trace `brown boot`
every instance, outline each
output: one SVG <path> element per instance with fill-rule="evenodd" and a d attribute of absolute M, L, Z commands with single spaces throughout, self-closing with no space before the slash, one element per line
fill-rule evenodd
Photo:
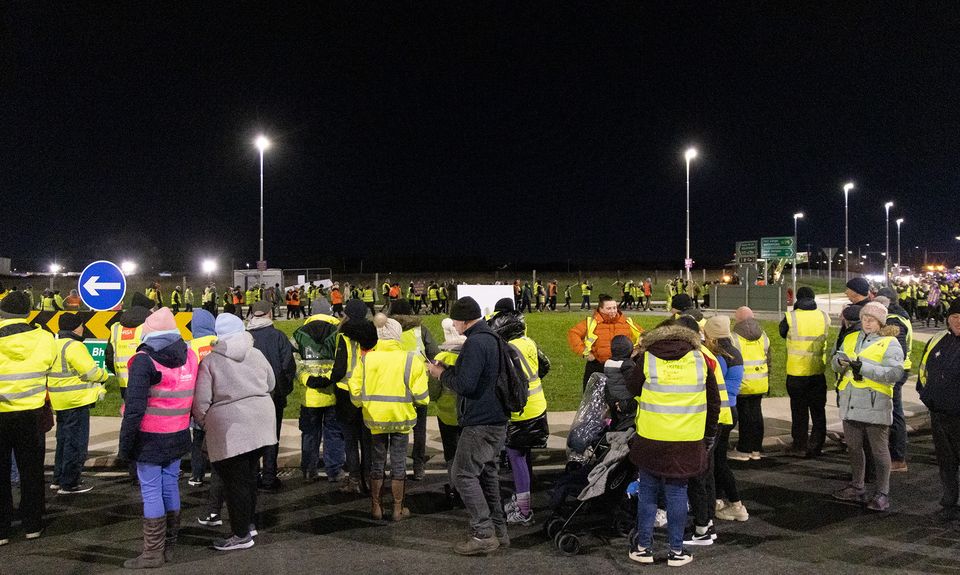
<path fill-rule="evenodd" d="M 381 498 L 381 494 L 384 481 L 382 479 L 371 479 L 371 515 L 374 520 L 383 520 L 383 512 Z"/>
<path fill-rule="evenodd" d="M 173 560 L 173 555 L 174 547 L 177 541 L 180 524 L 180 510 L 167 512 L 166 517 L 166 533 L 164 547 L 164 560 L 168 562 Z"/>
<path fill-rule="evenodd" d="M 410 516 L 411 514 L 409 509 L 403 507 L 405 484 L 404 478 L 399 480 L 392 480 L 391 484 L 393 499 L 393 521 L 400 521 Z"/>
<path fill-rule="evenodd" d="M 354 494 L 359 494 L 362 492 L 359 480 L 355 475 L 348 474 L 341 483 L 339 490 L 341 493 Z"/>
<path fill-rule="evenodd" d="M 143 518 L 143 533 L 144 537 L 143 552 L 138 557 L 125 561 L 123 566 L 130 569 L 153 568 L 162 567 L 164 564 L 164 551 L 167 517 L 162 517 L 158 518 Z"/>

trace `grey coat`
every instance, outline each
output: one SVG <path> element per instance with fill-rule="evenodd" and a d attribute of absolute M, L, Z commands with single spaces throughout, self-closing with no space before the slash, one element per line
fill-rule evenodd
<path fill-rule="evenodd" d="M 277 443 L 275 407 L 270 395 L 276 383 L 272 367 L 260 351 L 254 348 L 252 336 L 246 331 L 222 337 L 213 345 L 211 352 L 200 364 L 195 391 L 192 412 L 196 424 L 206 432 L 206 445 L 210 461 L 215 462 L 253 451 L 259 448 Z"/>
<path fill-rule="evenodd" d="M 891 425 L 893 406 L 892 397 L 868 388 L 858 388 L 848 384 L 838 395 L 840 415 L 842 420 L 856 421 L 870 424 Z M 903 366 L 904 360 L 903 349 L 894 337 L 879 364 L 863 360 L 861 371 L 862 376 L 881 384 L 888 384 L 892 387 L 904 374 Z M 855 350 L 858 355 L 864 348 L 874 343 L 882 337 L 890 337 L 883 329 L 879 334 L 867 334 L 861 330 L 857 334 Z M 844 370 L 839 363 L 839 359 L 846 356 L 842 349 L 835 351 L 831 361 L 834 371 L 839 374 Z"/>

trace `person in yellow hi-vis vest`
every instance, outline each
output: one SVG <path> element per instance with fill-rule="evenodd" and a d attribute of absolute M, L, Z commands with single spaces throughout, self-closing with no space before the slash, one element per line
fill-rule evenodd
<path fill-rule="evenodd" d="M 438 379 L 431 377 L 428 382 L 431 403 L 436 406 L 437 422 L 440 433 L 444 459 L 449 481 L 444 487 L 445 494 L 449 504 L 454 505 L 458 497 L 455 487 L 455 478 L 452 471 L 454 458 L 461 431 L 457 415 L 457 405 L 458 397 L 456 392 L 442 385 Z M 466 338 L 465 336 L 458 334 L 451 318 L 445 318 L 440 322 L 444 335 L 444 342 L 439 345 L 440 352 L 434 357 L 435 361 L 447 365 L 455 365 Z"/>
<path fill-rule="evenodd" d="M 409 510 L 403 507 L 406 472 L 406 458 L 409 435 L 417 421 L 415 406 L 429 404 L 429 393 L 424 358 L 415 351 L 406 351 L 401 346 L 402 327 L 398 321 L 379 313 L 374 319 L 378 336 L 377 346 L 362 357 L 349 381 L 350 397 L 354 405 L 362 409 L 364 425 L 370 430 L 372 447 L 370 485 L 372 518 L 382 520 L 381 494 L 388 450 L 391 466 L 391 489 L 393 497 L 393 521 L 400 521 L 409 515 Z"/>
<path fill-rule="evenodd" d="M 515 311 L 503 311 L 495 316 L 489 323 L 492 330 L 518 352 L 523 373 L 528 382 L 527 403 L 520 413 L 512 413 L 507 427 L 506 448 L 514 480 L 515 494 L 512 501 L 505 505 L 506 520 L 509 525 L 528 525 L 534 521 L 531 506 L 531 449 L 546 447 L 549 431 L 546 411 L 547 403 L 543 388 L 543 378 L 549 372 L 550 362 L 533 340 L 527 337 L 523 313 Z"/>
<path fill-rule="evenodd" d="M 56 488 L 61 495 L 84 493 L 93 489 L 91 485 L 81 483 L 81 474 L 87 455 L 87 448 L 89 443 L 90 409 L 104 394 L 103 384 L 109 377 L 109 372 L 99 367 L 83 343 L 83 320 L 75 313 L 64 313 L 59 318 L 59 331 L 56 342 L 57 354 L 54 370 L 47 375 L 47 387 L 52 407 L 56 414 L 56 447 L 52 489 Z"/>
<path fill-rule="evenodd" d="M 56 349 L 53 335 L 39 327 L 30 326 L 25 320 L 30 312 L 29 301 L 24 292 L 12 292 L 0 302 L 0 437 L 5 448 L 0 451 L 0 465 L 5 470 L 11 469 L 11 452 L 15 455 L 20 474 L 20 520 L 27 539 L 39 538 L 43 528 L 42 519 L 44 495 L 43 461 L 44 457 L 44 436 L 42 424 L 42 414 L 47 393 L 47 373 L 55 370 Z M 0 506 L 0 544 L 9 543 L 13 508 L 9 499 Z M 11 476 L 8 472 L 0 475 L 0 482 L 8 499 L 11 492 Z"/>
<path fill-rule="evenodd" d="M 708 451 L 717 434 L 721 400 L 715 373 L 716 362 L 703 354 L 699 333 L 678 324 L 676 320 L 668 320 L 643 335 L 641 347 L 644 351 L 636 359 L 637 366 L 626 380 L 627 389 L 637 398 L 636 435 L 631 441 L 629 459 L 638 469 L 637 489 L 638 505 L 636 535 L 630 543 L 628 558 L 640 563 L 653 563 L 653 532 L 659 494 L 663 492 L 666 505 L 668 538 L 669 542 L 668 565 L 681 566 L 692 561 L 692 556 L 684 547 L 684 528 L 687 521 L 687 482 L 708 470 Z M 711 537 L 707 527 L 696 530 L 701 537 Z"/>
<path fill-rule="evenodd" d="M 812 288 L 804 286 L 797 290 L 797 299 L 792 310 L 785 314 L 779 325 L 779 333 L 786 341 L 786 386 L 790 399 L 792 423 L 791 430 L 793 444 L 787 453 L 799 457 L 814 458 L 820 456 L 826 437 L 826 416 L 825 409 L 827 392 L 824 372 L 827 358 L 827 337 L 831 320 L 824 311 L 818 309 Z"/>
<path fill-rule="evenodd" d="M 377 333 L 373 323 L 367 319 L 368 307 L 359 299 L 351 298 L 346 303 L 344 310 L 346 317 L 341 323 L 335 339 L 334 363 L 330 375 L 330 381 L 335 385 L 336 417 L 344 435 L 345 457 L 344 469 L 346 474 L 340 488 L 341 493 L 361 494 L 366 491 L 366 482 L 369 472 L 371 447 L 369 431 L 363 424 L 361 411 L 350 401 L 349 382 L 363 354 L 377 344 Z"/>
<path fill-rule="evenodd" d="M 127 364 L 136 351 L 141 342 L 141 327 L 144 322 L 151 312 L 154 302 L 142 293 L 134 293 L 132 300 L 131 307 L 122 313 L 118 321 L 111 325 L 110 336 L 106 350 L 106 366 L 118 377 L 121 397 L 125 397 L 128 377 Z"/>
<path fill-rule="evenodd" d="M 733 329 L 733 343 L 740 349 L 744 362 L 744 375 L 737 401 L 739 434 L 736 449 L 729 453 L 728 458 L 739 461 L 758 460 L 762 457 L 761 451 L 764 434 L 764 425 L 762 409 L 762 399 L 769 390 L 769 378 L 771 363 L 771 355 L 769 338 L 759 323 L 753 316 L 753 311 L 744 305 L 735 312 L 736 323 Z"/>
<path fill-rule="evenodd" d="M 886 325 L 895 327 L 898 332 L 896 336 L 904 352 L 904 374 L 894 387 L 893 404 L 893 422 L 890 429 L 890 439 L 889 443 L 891 458 L 891 472 L 905 472 L 909 469 L 906 461 L 907 447 L 907 432 L 902 399 L 902 388 L 908 377 L 913 366 L 910 357 L 913 338 L 913 329 L 909 314 L 900 304 L 897 298 L 897 293 L 891 288 L 885 287 L 878 290 L 875 300 L 886 304 L 888 308 L 888 317 Z"/>
<path fill-rule="evenodd" d="M 840 377 L 838 389 L 839 410 L 851 465 L 852 477 L 850 483 L 832 494 L 838 500 L 865 503 L 868 510 L 885 511 L 889 508 L 890 453 L 888 445 L 893 406 L 893 387 L 903 374 L 904 353 L 895 336 L 896 328 L 885 325 L 888 310 L 879 302 L 869 302 L 860 309 L 861 329 L 846 335 L 832 358 L 832 367 Z M 869 450 L 873 465 L 874 493 L 868 498 L 865 489 L 865 475 L 866 463 L 865 450 Z"/>

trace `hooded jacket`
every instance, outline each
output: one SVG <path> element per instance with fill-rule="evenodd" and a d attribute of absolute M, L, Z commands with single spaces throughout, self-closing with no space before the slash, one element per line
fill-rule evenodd
<path fill-rule="evenodd" d="M 273 322 L 269 317 L 263 317 L 253 316 L 248 323 L 248 330 L 253 339 L 253 346 L 261 352 L 270 364 L 273 370 L 275 382 L 275 386 L 271 397 L 279 410 L 286 406 L 288 395 L 293 391 L 293 382 L 296 375 L 296 365 L 291 344 L 286 335 L 274 327 Z"/>
<path fill-rule="evenodd" d="M 194 338 L 210 336 L 215 336 L 215 318 L 210 312 L 204 309 L 194 309 L 190 326 L 192 334 Z"/>
<path fill-rule="evenodd" d="M 274 369 L 260 351 L 254 348 L 252 335 L 248 332 L 239 332 L 218 338 L 209 355 L 200 363 L 192 411 L 195 422 L 206 432 L 205 439 L 210 461 L 216 462 L 277 443 L 275 407 L 270 395 L 275 386 Z"/>
<path fill-rule="evenodd" d="M 623 313 L 619 311 L 614 319 L 608 319 L 597 310 L 592 317 L 597 322 L 595 333 L 597 338 L 592 347 L 591 352 L 598 362 L 602 363 L 611 357 L 610 347 L 612 339 L 617 335 L 626 335 L 632 342 L 634 338 L 633 332 Z M 587 322 L 585 318 L 568 331 L 567 338 L 569 347 L 578 357 L 582 355 L 585 349 L 584 339 L 587 333 Z"/>
<path fill-rule="evenodd" d="M 496 395 L 495 389 L 499 371 L 500 355 L 496 336 L 484 320 L 480 320 L 463 333 L 467 338 L 455 365 L 445 370 L 441 376 L 441 383 L 458 394 L 457 414 L 460 426 L 485 425 L 501 425 L 506 423 L 509 419 Z"/>
<path fill-rule="evenodd" d="M 844 389 L 838 392 L 838 405 L 841 419 L 871 424 L 892 425 L 893 398 L 870 388 L 859 388 L 849 383 Z M 903 376 L 903 351 L 896 339 L 897 328 L 893 326 L 883 326 L 879 333 L 867 334 L 861 330 L 856 335 L 855 351 L 858 353 L 882 337 L 895 337 L 890 343 L 879 364 L 864 361 L 861 370 L 862 376 L 878 383 L 893 385 Z M 846 370 L 839 365 L 839 358 L 846 356 L 841 345 L 832 356 L 831 365 L 835 373 L 841 374 Z"/>
<path fill-rule="evenodd" d="M 361 352 L 371 349 L 375 346 L 378 340 L 376 328 L 372 322 L 361 315 L 359 319 L 347 319 L 340 324 L 338 332 L 330 336 L 335 342 L 334 363 L 328 380 L 333 384 L 341 381 L 346 374 L 348 366 L 347 343 L 343 338 L 338 338 L 337 334 L 341 334 L 359 345 Z M 339 387 L 335 387 L 334 392 L 336 399 L 336 415 L 339 422 L 346 424 L 350 423 L 360 418 L 360 409 L 352 405 L 349 392 Z M 321 387 L 325 386 L 325 382 L 320 383 Z M 357 300 L 349 300 L 349 303 Z"/>
<path fill-rule="evenodd" d="M 682 479 L 698 476 L 707 469 L 707 453 L 704 441 L 658 441 L 635 435 L 630 442 L 630 460 L 634 465 L 657 477 Z M 699 350 L 701 346 L 700 335 L 682 326 L 670 325 L 656 328 L 645 334 L 642 342 L 645 352 L 637 358 L 637 365 L 626 382 L 627 389 L 638 399 L 642 399 L 642 390 L 645 377 L 643 366 L 648 353 L 664 360 L 677 360 L 692 351 Z M 721 404 L 719 391 L 714 372 L 716 365 L 710 357 L 704 357 L 707 362 L 706 385 L 707 411 L 704 438 L 716 437 Z"/>
<path fill-rule="evenodd" d="M 515 310 L 508 310 L 499 313 L 488 321 L 488 324 L 494 332 L 498 334 L 504 341 L 510 342 L 516 339 L 526 336 L 526 327 L 523 313 Z M 549 373 L 551 366 L 550 360 L 543 352 L 537 345 L 538 377 L 543 378 Z"/>
<path fill-rule="evenodd" d="M 741 337 L 748 341 L 755 341 L 760 340 L 763 336 L 764 332 L 762 327 L 755 318 L 750 318 L 736 323 L 732 329 L 733 335 Z M 766 359 L 768 374 L 772 372 L 771 350 L 768 348 L 766 354 Z"/>
<path fill-rule="evenodd" d="M 612 422 L 610 427 L 612 431 L 624 431 L 635 427 L 637 404 L 633 394 L 627 388 L 625 382 L 636 368 L 636 363 L 629 357 L 633 350 L 633 345 L 626 336 L 616 336 L 611 343 L 612 357 L 605 362 L 603 372 L 607 379 L 604 389 L 605 400 L 610 409 Z"/>
<path fill-rule="evenodd" d="M 124 402 L 124 412 L 121 424 L 118 453 L 121 459 L 156 464 L 164 464 L 189 452 L 192 444 L 189 430 L 185 429 L 174 433 L 152 433 L 140 431 L 140 425 L 146 409 L 151 386 L 158 384 L 162 378 L 161 373 L 155 368 L 151 359 L 168 368 L 182 367 L 187 361 L 188 344 L 177 334 L 163 334 L 148 339 L 137 348 L 138 353 L 130 360 L 128 385 Z M 145 356 L 138 352 L 145 352 Z"/>
<path fill-rule="evenodd" d="M 925 384 L 917 384 L 921 400 L 928 408 L 932 412 L 954 416 L 960 416 L 960 335 L 955 335 L 952 331 L 948 330 L 929 352 L 925 369 Z M 930 344 L 928 340 L 924 350 L 926 355 Z"/>

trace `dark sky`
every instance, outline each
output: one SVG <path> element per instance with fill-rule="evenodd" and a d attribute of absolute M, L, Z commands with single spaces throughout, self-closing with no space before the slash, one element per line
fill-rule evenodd
<path fill-rule="evenodd" d="M 684 235 L 683 150 L 692 143 L 701 150 L 692 172 L 693 257 L 700 263 L 725 260 L 737 240 L 792 233 L 792 213 L 803 209 L 800 244 L 843 246 L 843 182 L 853 179 L 858 187 L 851 196 L 851 246 L 884 239 L 883 202 L 896 201 L 890 220 L 904 216 L 903 246 L 956 250 L 960 141 L 960 4 L 940 3 L 634 2 L 305 3 L 285 2 L 23 2 L 6 2 L 1 13 L 0 253 L 24 267 L 44 265 L 55 256 L 75 269 L 94 258 L 140 258 L 171 269 L 191 269 L 203 255 L 255 262 L 258 237 L 258 157 L 251 140 L 262 130 L 275 141 L 265 158 L 266 254 L 271 264 L 292 267 L 363 258 L 450 256 L 533 262 L 629 260 L 681 265 Z"/>

